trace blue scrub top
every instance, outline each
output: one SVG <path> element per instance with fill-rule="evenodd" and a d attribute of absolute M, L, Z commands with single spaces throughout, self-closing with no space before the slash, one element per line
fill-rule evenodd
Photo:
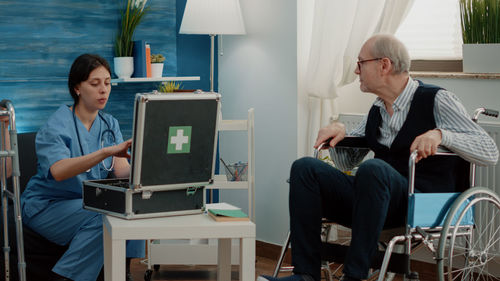
<path fill-rule="evenodd" d="M 101 149 L 103 144 L 101 142 L 104 138 L 104 147 L 123 142 L 123 138 L 117 120 L 109 114 L 100 113 L 109 126 L 97 115 L 89 132 L 83 124 L 72 112 L 68 106 L 63 105 L 50 117 L 45 125 L 41 127 L 36 136 L 36 151 L 38 160 L 37 169 L 37 174 L 30 179 L 21 197 L 21 205 L 24 216 L 31 217 L 47 206 L 51 201 L 75 199 L 82 198 L 82 181 L 89 180 L 103 179 L 108 177 L 108 172 L 104 168 L 102 162 L 91 168 L 90 172 L 84 172 L 74 177 L 59 182 L 53 179 L 49 168 L 56 162 L 63 159 L 82 156 L 80 145 L 85 155 Z M 102 133 L 109 128 L 115 134 L 115 143 L 110 143 L 110 132 Z M 105 160 L 105 164 L 108 169 L 111 164 L 111 157 Z M 75 129 L 79 130 L 80 140 L 79 140 Z"/>

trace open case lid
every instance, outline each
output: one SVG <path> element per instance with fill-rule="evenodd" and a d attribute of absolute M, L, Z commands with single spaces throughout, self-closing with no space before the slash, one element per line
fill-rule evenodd
<path fill-rule="evenodd" d="M 220 106 L 220 95 L 216 93 L 188 94 L 137 94 L 134 107 L 133 138 L 131 157 L 131 167 L 130 182 L 133 189 L 155 190 L 177 189 L 183 187 L 192 187 L 205 186 L 213 183 L 214 175 L 217 131 Z"/>

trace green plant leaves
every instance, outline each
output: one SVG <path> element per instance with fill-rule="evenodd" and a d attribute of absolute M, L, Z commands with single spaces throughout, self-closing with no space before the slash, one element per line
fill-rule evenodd
<path fill-rule="evenodd" d="M 151 57 L 151 63 L 163 63 L 165 61 L 165 57 L 161 54 L 152 54 Z"/>
<path fill-rule="evenodd" d="M 133 38 L 134 32 L 136 28 L 140 23 L 145 14 L 149 11 L 149 7 L 145 7 L 147 0 L 143 0 L 142 2 L 135 0 L 128 0 L 126 7 L 122 10 L 119 31 L 116 37 L 115 44 L 115 57 L 119 57 L 132 56 L 133 42 Z"/>
<path fill-rule="evenodd" d="M 460 0 L 461 20 L 463 40 L 464 44 L 487 43 L 500 43 L 500 0 Z"/>
<path fill-rule="evenodd" d="M 179 81 L 178 83 L 174 81 L 167 81 L 169 82 L 164 82 L 159 85 L 158 90 L 159 92 L 164 93 L 171 93 L 181 88 L 181 84 Z"/>

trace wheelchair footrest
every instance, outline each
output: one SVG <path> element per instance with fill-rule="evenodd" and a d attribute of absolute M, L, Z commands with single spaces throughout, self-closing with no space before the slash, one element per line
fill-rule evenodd
<path fill-rule="evenodd" d="M 330 243 L 322 243 L 321 252 L 321 259 L 325 261 L 338 263 L 343 264 L 349 246 Z M 396 253 L 393 252 L 391 256 L 388 268 L 388 272 L 393 272 L 399 274 L 406 274 L 406 269 L 407 261 L 409 257 L 406 254 Z M 377 251 L 374 256 L 372 260 L 372 269 L 380 269 L 384 256 L 385 251 Z"/>

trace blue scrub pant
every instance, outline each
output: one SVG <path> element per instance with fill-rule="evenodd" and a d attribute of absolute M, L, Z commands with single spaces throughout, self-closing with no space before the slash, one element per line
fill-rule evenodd
<path fill-rule="evenodd" d="M 307 274 L 313 277 L 315 281 L 320 281 L 321 260 L 320 256 L 321 240 L 321 221 L 323 217 L 348 227 L 352 228 L 352 240 L 344 262 L 344 274 L 357 279 L 367 279 L 372 257 L 376 252 L 380 233 L 384 227 L 404 226 L 407 207 L 407 194 L 408 180 L 383 160 L 371 159 L 364 162 L 359 166 L 355 176 L 350 176 L 317 159 L 307 157 L 295 161 L 291 169 L 289 203 L 292 255 L 292 260 L 295 274 Z"/>
<path fill-rule="evenodd" d="M 52 270 L 56 273 L 67 278 L 77 281 L 95 281 L 103 265 L 103 236 L 102 215 L 98 213 L 82 209 L 82 199 L 74 199 L 72 200 L 64 200 L 51 202 L 46 208 L 32 217 L 27 218 L 23 218 L 23 222 L 32 229 L 49 240 L 60 245 L 69 245 L 68 249 L 56 264 Z M 127 257 L 144 257 L 145 253 L 145 242 L 136 240 L 134 241 L 127 241 Z"/>

